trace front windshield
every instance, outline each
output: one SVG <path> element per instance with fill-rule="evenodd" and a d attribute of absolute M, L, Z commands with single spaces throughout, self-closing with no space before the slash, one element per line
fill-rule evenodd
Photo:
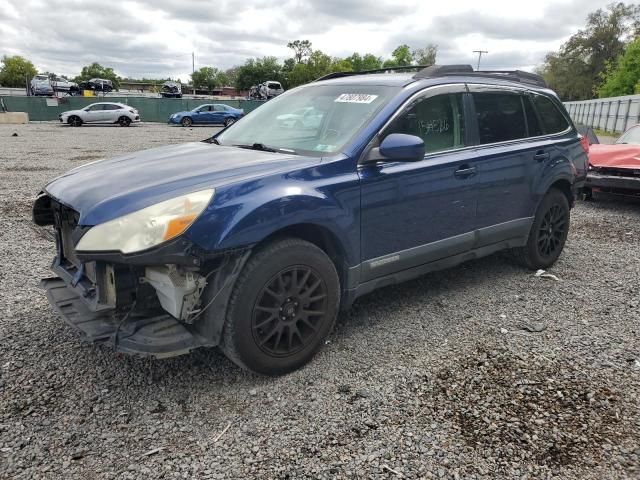
<path fill-rule="evenodd" d="M 625 144 L 640 145 L 640 127 L 632 127 L 619 138 L 616 142 L 618 144 Z"/>
<path fill-rule="evenodd" d="M 221 145 L 247 145 L 262 144 L 270 148 L 314 155 L 339 152 L 387 101 L 399 91 L 399 87 L 372 85 L 328 85 L 310 84 L 285 93 L 269 101 L 252 112 L 241 121 L 224 130 L 216 139 Z M 312 118 L 305 118 L 304 112 L 311 112 Z"/>

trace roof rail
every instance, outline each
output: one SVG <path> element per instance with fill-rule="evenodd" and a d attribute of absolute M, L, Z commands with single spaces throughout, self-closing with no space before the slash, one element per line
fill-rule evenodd
<path fill-rule="evenodd" d="M 500 79 L 520 82 L 537 86 L 543 87 L 547 86 L 543 78 L 536 74 L 519 70 L 499 70 L 475 71 L 471 65 L 434 65 L 423 69 L 414 75 L 415 79 L 431 78 L 445 76 L 461 76 L 478 77 Z"/>
<path fill-rule="evenodd" d="M 366 74 L 385 73 L 397 71 L 404 72 L 402 71 L 421 70 L 428 68 L 427 66 L 419 65 L 410 65 L 408 66 L 403 66 L 389 67 L 377 69 L 361 71 L 348 71 L 336 72 L 330 73 L 319 78 L 314 81 L 318 81 L 327 80 L 335 78 L 340 78 L 350 76 Z"/>

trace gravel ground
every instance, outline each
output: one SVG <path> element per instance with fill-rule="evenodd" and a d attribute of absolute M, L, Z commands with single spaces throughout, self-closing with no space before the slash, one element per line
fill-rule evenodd
<path fill-rule="evenodd" d="M 54 314 L 36 285 L 46 275 L 55 247 L 30 226 L 30 205 L 35 194 L 49 178 L 85 162 L 126 151 L 203 138 L 212 128 L 182 129 L 159 125 L 71 128 L 45 123 L 22 126 L 0 126 L 0 286 L 0 478 L 292 478 L 562 478 L 579 479 L 640 478 L 640 202 L 600 197 L 594 203 L 580 203 L 573 212 L 572 227 L 564 254 L 552 271 L 561 281 L 540 278 L 497 255 L 376 292 L 359 300 L 351 311 L 342 315 L 325 348 L 308 367 L 282 378 L 261 378 L 239 370 L 214 349 L 164 361 L 124 357 L 104 348 L 85 344 Z"/>

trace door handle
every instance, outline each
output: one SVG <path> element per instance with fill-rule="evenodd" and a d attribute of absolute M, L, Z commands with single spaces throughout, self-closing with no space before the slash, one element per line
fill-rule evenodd
<path fill-rule="evenodd" d="M 540 150 L 538 151 L 537 151 L 533 158 L 537 161 L 539 162 L 547 160 L 550 158 L 550 154 L 541 150 Z"/>
<path fill-rule="evenodd" d="M 476 171 L 476 167 L 470 167 L 467 165 L 463 165 L 454 172 L 454 176 L 458 178 L 466 178 L 475 175 Z"/>

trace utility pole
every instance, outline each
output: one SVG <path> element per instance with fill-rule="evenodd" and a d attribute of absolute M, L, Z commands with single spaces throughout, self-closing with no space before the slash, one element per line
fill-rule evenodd
<path fill-rule="evenodd" d="M 480 69 L 480 65 L 481 59 L 483 53 L 485 54 L 489 53 L 488 51 L 480 50 L 474 50 L 473 53 L 477 53 L 478 55 L 477 69 L 475 70 L 479 70 Z"/>
<path fill-rule="evenodd" d="M 192 52 L 192 79 L 193 95 L 197 94 L 196 93 L 195 88 L 195 84 L 193 75 L 195 72 L 195 54 L 196 53 Z"/>

